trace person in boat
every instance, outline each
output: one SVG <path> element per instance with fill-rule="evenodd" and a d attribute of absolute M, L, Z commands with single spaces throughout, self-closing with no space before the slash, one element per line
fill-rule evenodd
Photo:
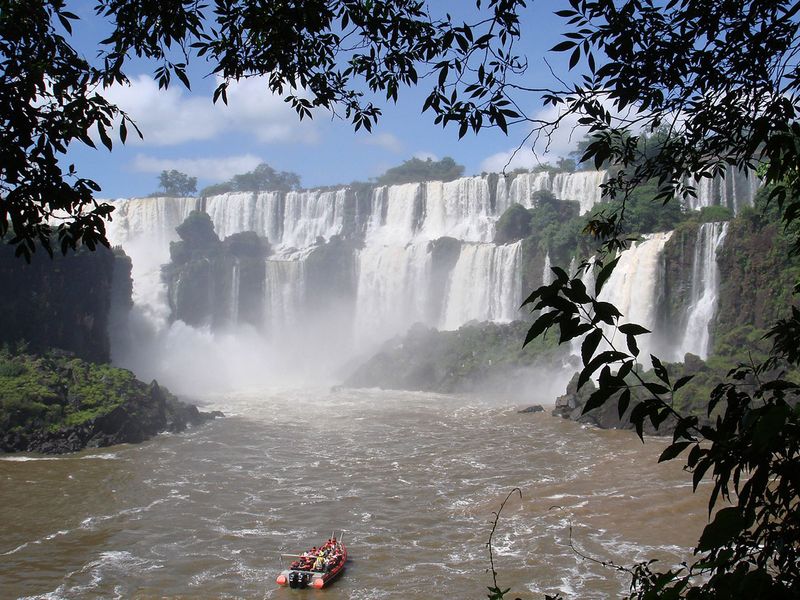
<path fill-rule="evenodd" d="M 313 566 L 313 570 L 322 572 L 324 570 L 325 562 L 325 558 L 324 553 L 320 552 Z"/>

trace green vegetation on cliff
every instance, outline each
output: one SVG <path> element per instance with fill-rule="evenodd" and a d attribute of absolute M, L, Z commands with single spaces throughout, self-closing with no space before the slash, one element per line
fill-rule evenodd
<path fill-rule="evenodd" d="M 68 353 L 54 352 L 41 356 L 24 353 L 13 353 L 4 347 L 0 352 L 0 452 L 29 451 L 52 453 L 75 451 L 87 446 L 104 446 L 126 442 L 139 442 L 166 429 L 177 431 L 184 429 L 188 424 L 201 422 L 205 418 L 196 408 L 185 405 L 156 383 L 146 384 L 136 379 L 130 371 L 103 364 L 88 363 Z"/>
<path fill-rule="evenodd" d="M 451 181 L 464 175 L 464 166 L 457 164 L 451 157 L 445 157 L 439 161 L 435 161 L 429 158 L 424 160 L 414 157 L 404 162 L 400 165 L 389 169 L 375 179 L 376 185 L 391 185 L 407 183 L 430 181 Z"/>
<path fill-rule="evenodd" d="M 13 355 L 6 349 L 2 349 L 0 356 L 0 431 L 13 431 L 17 428 L 28 432 L 38 428 L 54 429 L 65 426 L 78 425 L 118 406 L 137 389 L 133 383 L 138 383 L 131 372 L 106 365 L 87 363 L 77 358 L 66 355 L 51 354 L 43 357 L 26 354 Z"/>

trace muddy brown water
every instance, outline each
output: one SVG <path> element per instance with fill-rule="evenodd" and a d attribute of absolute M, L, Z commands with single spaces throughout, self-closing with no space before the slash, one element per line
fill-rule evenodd
<path fill-rule="evenodd" d="M 568 546 L 571 527 L 573 544 L 588 556 L 625 565 L 654 556 L 670 566 L 688 558 L 705 521 L 704 495 L 691 495 L 690 477 L 678 463 L 655 464 L 665 441 L 650 440 L 644 445 L 630 432 L 596 430 L 542 414 L 517 414 L 518 407 L 485 399 L 378 391 L 277 390 L 216 398 L 212 404 L 230 416 L 186 434 L 161 436 L 143 444 L 88 451 L 65 457 L 7 456 L 0 458 L 0 598 L 247 598 L 340 600 L 349 599 L 484 598 L 491 580 L 486 546 L 493 513 L 513 486 L 521 488 L 523 496 L 511 499 L 502 514 L 494 541 L 499 582 L 523 599 L 559 591 L 567 598 L 603 598 L 621 595 L 628 587 L 627 577 L 577 556 Z M 300 551 L 326 538 L 333 529 L 342 530 L 351 557 L 344 575 L 328 590 L 291 590 L 274 586 L 282 552 Z"/>

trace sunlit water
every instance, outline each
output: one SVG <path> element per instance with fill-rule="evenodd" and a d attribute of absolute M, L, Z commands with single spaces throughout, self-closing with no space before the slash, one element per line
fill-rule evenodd
<path fill-rule="evenodd" d="M 632 433 L 590 429 L 543 414 L 517 414 L 518 407 L 470 398 L 376 391 L 281 391 L 225 397 L 213 403 L 230 416 L 187 434 L 162 436 L 141 445 L 89 451 L 61 458 L 0 457 L 0 598 L 322 598 L 326 599 L 485 598 L 490 578 L 486 545 L 493 513 L 513 486 L 522 488 L 523 498 L 508 501 L 494 540 L 500 583 L 525 599 L 560 590 L 568 598 L 604 598 L 625 592 L 627 578 L 579 557 L 568 546 L 571 523 L 573 543 L 585 554 L 624 565 L 656 555 L 671 565 L 687 558 L 705 520 L 703 495 L 694 496 L 679 464 L 655 465 L 664 441 L 651 440 L 643 446 Z M 291 590 L 274 586 L 280 553 L 301 550 L 328 536 L 333 529 L 344 529 L 351 560 L 343 577 L 327 590 Z"/>

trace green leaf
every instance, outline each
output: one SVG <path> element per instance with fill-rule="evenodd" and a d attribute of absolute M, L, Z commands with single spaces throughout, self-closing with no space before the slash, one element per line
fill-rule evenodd
<path fill-rule="evenodd" d="M 528 330 L 525 340 L 523 344 L 523 348 L 534 339 L 540 336 L 546 329 L 552 325 L 557 313 L 558 312 L 549 312 L 541 315 Z"/>
<path fill-rule="evenodd" d="M 106 130 L 102 125 L 98 124 L 98 132 L 102 142 L 110 152 L 112 149 L 112 142 Z"/>
<path fill-rule="evenodd" d="M 646 389 L 656 396 L 660 396 L 661 395 L 666 394 L 670 391 L 669 388 L 654 382 L 646 382 L 644 385 Z"/>
<path fill-rule="evenodd" d="M 634 357 L 638 356 L 640 351 L 635 339 L 634 335 L 626 335 L 627 346 L 629 350 Z"/>
<path fill-rule="evenodd" d="M 670 384 L 668 372 L 659 359 L 655 356 L 651 354 L 651 359 L 653 366 L 654 372 L 659 379 L 669 386 Z"/>
<path fill-rule="evenodd" d="M 583 408 L 581 414 L 585 414 L 593 409 L 601 407 L 616 390 L 608 386 L 601 386 L 595 391 L 590 396 Z"/>
<path fill-rule="evenodd" d="M 692 379 L 694 378 L 694 375 L 688 375 L 679 378 L 674 385 L 672 389 L 673 392 L 677 391 Z"/>
<path fill-rule="evenodd" d="M 783 429 L 791 409 L 785 404 L 778 405 L 769 405 L 764 407 L 753 431 L 753 442 L 757 447 L 763 451 L 771 447 L 776 440 L 780 438 Z"/>
<path fill-rule="evenodd" d="M 612 363 L 623 359 L 627 357 L 625 353 L 609 350 L 601 353 L 596 357 L 587 365 L 584 367 L 579 376 L 577 389 L 580 389 L 584 384 L 588 382 L 594 372 L 603 365 Z"/>
<path fill-rule="evenodd" d="M 567 50 L 576 46 L 576 42 L 572 41 L 564 41 L 551 48 L 549 51 L 552 52 L 561 52 Z"/>
<path fill-rule="evenodd" d="M 620 419 L 622 419 L 629 406 L 631 398 L 631 393 L 630 389 L 626 388 L 620 395 L 618 402 L 618 414 Z"/>

